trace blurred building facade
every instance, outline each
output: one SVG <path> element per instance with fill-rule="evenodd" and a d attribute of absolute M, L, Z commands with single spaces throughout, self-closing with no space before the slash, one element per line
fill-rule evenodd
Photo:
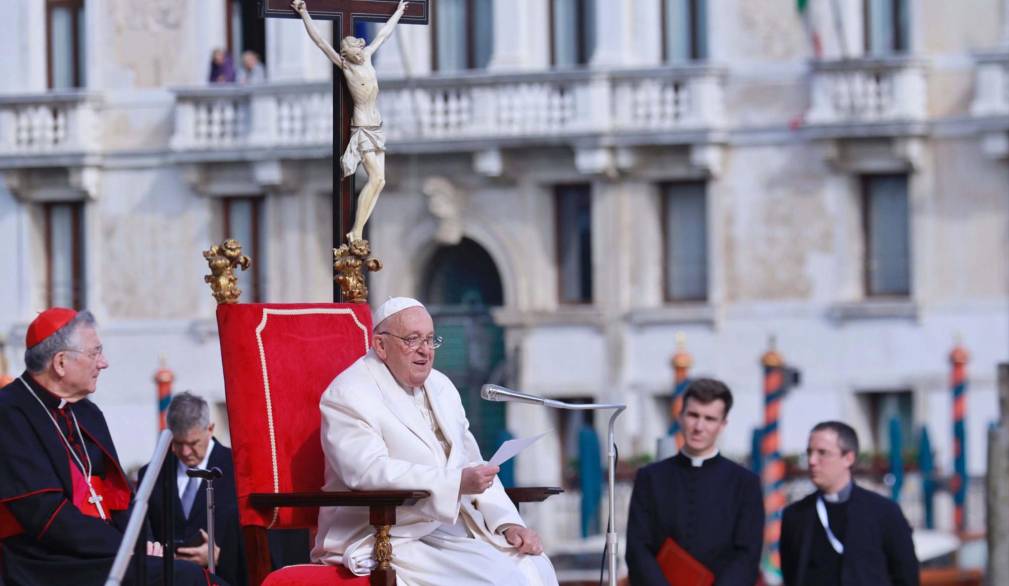
<path fill-rule="evenodd" d="M 838 3 L 811 0 L 801 13 L 793 0 L 438 0 L 432 27 L 403 27 L 378 54 L 382 110 L 389 139 L 388 182 L 369 227 L 372 246 L 386 267 L 372 277 L 372 300 L 404 294 L 454 306 L 490 303 L 506 381 L 527 392 L 574 400 L 626 401 L 630 406 L 617 425 L 622 457 L 651 454 L 668 424 L 675 333 L 684 332 L 697 374 L 724 378 L 738 396 L 721 448 L 734 457 L 748 454 L 751 431 L 763 422 L 760 357 L 772 335 L 786 362 L 802 370 L 803 382 L 784 401 L 780 420 L 784 453 L 803 452 L 808 428 L 824 418 L 852 422 L 869 451 L 887 449 L 887 421 L 897 415 L 909 435 L 927 425 L 942 469 L 953 467 L 948 353 L 958 338 L 969 351 L 968 452 L 971 473 L 984 474 L 986 427 L 996 415 L 995 364 L 1009 355 L 1009 11 L 1004 1 L 864 0 Z M 224 402 L 216 328 L 201 251 L 229 235 L 240 239 L 257 265 L 240 279 L 248 301 L 325 301 L 331 298 L 332 69 L 297 21 L 256 19 L 254 3 L 226 0 L 10 0 L 0 30 L 0 138 L 0 270 L 0 327 L 13 368 L 20 368 L 24 329 L 38 310 L 52 303 L 88 307 L 97 313 L 110 363 L 97 394 L 126 463 L 139 464 L 153 448 L 157 411 L 152 377 L 162 354 L 176 373 L 176 385 Z M 507 408 L 507 428 L 517 435 L 559 430 L 517 463 L 520 482 L 559 484 L 573 422 L 531 407 Z M 207 85 L 210 52 L 214 47 L 256 50 L 265 56 L 268 83 Z"/>

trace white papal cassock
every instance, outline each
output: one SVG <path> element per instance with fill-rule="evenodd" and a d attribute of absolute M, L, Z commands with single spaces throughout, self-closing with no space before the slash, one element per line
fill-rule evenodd
<path fill-rule="evenodd" d="M 424 489 L 433 493 L 413 506 L 397 508 L 397 524 L 391 528 L 394 566 L 400 585 L 415 586 L 489 585 L 512 586 L 557 586 L 554 569 L 545 555 L 531 556 L 518 553 L 498 531 L 506 524 L 525 525 L 497 478 L 484 494 L 459 496 L 462 468 L 483 462 L 475 438 L 471 434 L 458 391 L 447 377 L 434 369 L 421 389 L 403 389 L 372 349 L 331 382 L 321 399 L 323 446 L 326 458 L 324 490 L 357 490 Z M 312 556 L 316 562 L 343 564 L 355 574 L 366 574 L 375 565 L 371 557 L 374 539 L 366 508 L 331 507 L 320 509 L 318 533 Z"/>

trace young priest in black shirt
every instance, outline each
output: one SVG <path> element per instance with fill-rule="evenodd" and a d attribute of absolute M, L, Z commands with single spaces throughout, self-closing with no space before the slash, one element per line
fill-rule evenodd
<path fill-rule="evenodd" d="M 696 379 L 688 386 L 679 418 L 685 442 L 677 455 L 641 468 L 635 480 L 629 513 L 626 552 L 630 581 L 635 586 L 664 586 L 668 584 L 656 557 L 666 540 L 670 539 L 714 574 L 716 585 L 751 586 L 757 581 L 764 526 L 764 510 L 760 481 L 754 473 L 719 454 L 715 443 L 727 424 L 727 416 L 732 406 L 732 394 L 724 383 L 711 379 Z"/>

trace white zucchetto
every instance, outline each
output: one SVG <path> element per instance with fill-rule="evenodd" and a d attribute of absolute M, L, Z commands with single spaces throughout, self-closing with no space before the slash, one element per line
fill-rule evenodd
<path fill-rule="evenodd" d="M 415 299 L 406 297 L 390 297 L 377 308 L 373 313 L 373 326 L 376 327 L 389 317 L 399 312 L 412 307 L 425 307 L 422 303 Z"/>

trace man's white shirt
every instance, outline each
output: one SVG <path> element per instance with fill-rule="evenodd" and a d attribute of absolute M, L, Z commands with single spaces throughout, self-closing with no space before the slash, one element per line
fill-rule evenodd
<path fill-rule="evenodd" d="M 178 460 L 177 465 L 177 480 L 178 494 L 181 498 L 190 479 L 190 478 L 186 473 L 190 468 L 184 464 L 181 460 Z M 213 438 L 211 438 L 207 450 L 203 459 L 197 468 L 207 469 L 210 457 L 216 443 Z M 198 480 L 202 482 L 201 478 L 196 480 Z"/>

